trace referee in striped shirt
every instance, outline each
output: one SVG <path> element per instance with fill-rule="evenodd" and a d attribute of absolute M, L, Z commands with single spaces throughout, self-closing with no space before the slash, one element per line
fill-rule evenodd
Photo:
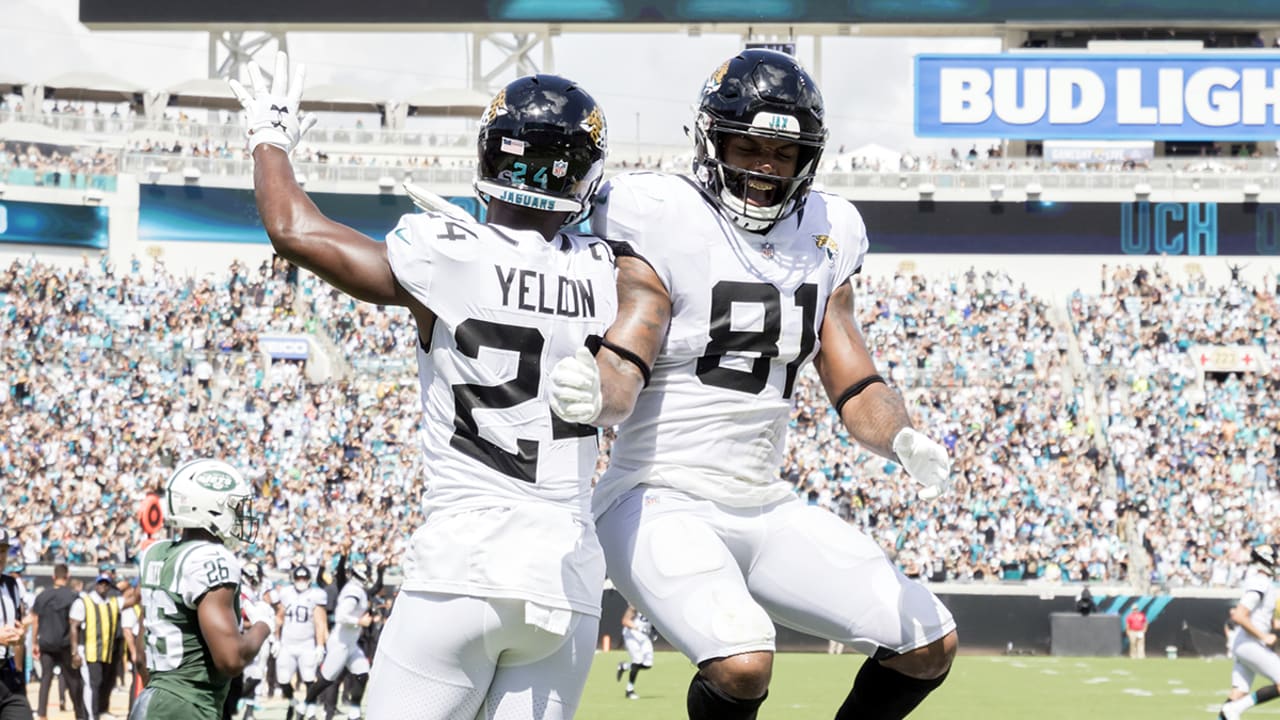
<path fill-rule="evenodd" d="M 25 662 L 25 650 L 23 646 L 25 631 L 22 620 L 25 615 L 20 588 L 16 580 L 8 575 L 0 575 L 0 720 L 31 720 L 32 710 L 26 696 L 23 668 L 18 664 Z M 7 562 L 10 544 L 10 533 L 6 528 L 0 527 L 0 565 Z"/>

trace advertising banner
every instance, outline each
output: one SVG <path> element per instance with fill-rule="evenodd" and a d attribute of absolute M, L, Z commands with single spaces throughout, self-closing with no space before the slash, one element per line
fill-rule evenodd
<path fill-rule="evenodd" d="M 247 189 L 154 185 L 141 185 L 140 190 L 138 236 L 142 242 L 166 242 L 181 241 L 221 243 L 270 243 L 258 214 L 252 190 Z M 391 194 L 361 195 L 313 192 L 307 194 L 326 216 L 381 241 L 395 226 L 402 215 L 418 212 L 407 196 Z M 477 216 L 482 208 L 474 197 L 447 198 Z"/>
<path fill-rule="evenodd" d="M 1212 256 L 1280 256 L 1280 204 L 1262 203 L 1166 202 L 994 202 L 862 201 L 855 203 L 864 218 L 870 238 L 872 252 L 911 253 L 1046 254 Z"/>
<path fill-rule="evenodd" d="M 106 249 L 109 241 L 108 210 L 106 206 L 67 205 L 50 203 L 9 201 L 0 201 L 0 243 L 15 243 L 82 247 L 96 249 Z"/>
<path fill-rule="evenodd" d="M 305 360 L 309 355 L 310 344 L 307 336 L 295 334 L 259 334 L 258 339 L 258 347 L 260 351 L 265 353 L 273 359 Z"/>
<path fill-rule="evenodd" d="M 915 123 L 917 136 L 1045 139 L 1274 140 L 1280 137 L 1280 55 L 1272 53 L 1222 54 L 1209 53 L 1170 55 L 1105 55 L 1093 53 L 1033 53 L 970 55 L 923 54 L 916 57 Z"/>

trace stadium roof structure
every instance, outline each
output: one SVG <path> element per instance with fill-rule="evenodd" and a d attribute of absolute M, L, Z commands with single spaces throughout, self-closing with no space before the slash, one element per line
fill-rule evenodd
<path fill-rule="evenodd" d="M 388 102 L 386 97 L 371 93 L 355 86 L 339 84 L 323 84 L 305 88 L 300 109 L 307 110 L 350 112 L 380 112 L 379 106 Z"/>
<path fill-rule="evenodd" d="M 441 88 L 439 89 L 429 89 L 409 97 L 404 101 L 413 110 L 415 115 L 479 117 L 492 100 L 487 93 L 478 90 L 463 88 Z"/>
<path fill-rule="evenodd" d="M 170 87 L 165 90 L 170 96 L 169 104 L 174 106 L 229 110 L 240 110 L 240 104 L 233 94 L 226 80 L 219 78 L 195 78 Z"/>
<path fill-rule="evenodd" d="M 78 71 L 59 75 L 39 83 L 48 91 L 52 91 L 52 99 L 59 100 L 89 101 L 96 102 L 133 102 L 137 94 L 143 92 L 144 88 L 130 82 L 105 73 Z"/>

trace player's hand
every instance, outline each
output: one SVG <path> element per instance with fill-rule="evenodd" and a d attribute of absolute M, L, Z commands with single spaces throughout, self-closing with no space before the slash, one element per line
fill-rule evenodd
<path fill-rule="evenodd" d="M 72 669 L 78 670 L 81 666 L 83 661 L 81 655 L 77 652 L 73 651 L 71 655 L 71 665 Z"/>
<path fill-rule="evenodd" d="M 268 646 L 269 656 L 273 658 L 277 657 L 279 653 L 280 644 L 275 635 L 271 635 L 268 639 Z"/>
<path fill-rule="evenodd" d="M 1263 644 L 1266 646 L 1271 647 L 1275 645 L 1277 641 L 1277 635 L 1274 633 L 1266 633 L 1262 639 Z"/>
<path fill-rule="evenodd" d="M 249 146 L 250 154 L 260 144 L 269 144 L 281 148 L 287 153 L 292 151 L 306 131 L 315 124 L 316 118 L 312 115 L 301 116 L 299 112 L 305 74 L 305 65 L 297 64 L 291 83 L 289 76 L 288 58 L 285 52 L 277 52 L 274 77 L 269 88 L 257 63 L 251 63 L 248 70 L 252 87 L 251 92 L 235 79 L 228 80 L 233 93 L 244 109 L 247 115 Z"/>
<path fill-rule="evenodd" d="M 316 646 L 314 654 L 314 661 L 317 666 L 322 665 L 326 652 L 326 648 L 325 644 L 320 644 Z"/>
<path fill-rule="evenodd" d="M 918 496 L 924 500 L 933 500 L 943 495 L 948 491 L 950 484 L 951 461 L 945 447 L 912 428 L 903 428 L 893 439 L 892 447 L 900 462 L 914 481 L 919 485 Z"/>
<path fill-rule="evenodd" d="M 9 625 L 0 626 L 0 645 L 10 645 L 19 642 L 22 638 L 24 633 L 21 624 L 16 621 Z"/>
<path fill-rule="evenodd" d="M 244 612 L 250 627 L 260 623 L 266 625 L 270 633 L 274 633 L 275 629 L 275 613 L 269 605 L 263 602 L 254 602 L 246 605 Z"/>
<path fill-rule="evenodd" d="M 572 423 L 589 424 L 596 420 L 602 409 L 602 395 L 599 370 L 594 357 L 586 347 L 580 347 L 573 356 L 564 358 L 557 362 L 550 374 L 550 402 L 553 410 L 561 419 Z"/>

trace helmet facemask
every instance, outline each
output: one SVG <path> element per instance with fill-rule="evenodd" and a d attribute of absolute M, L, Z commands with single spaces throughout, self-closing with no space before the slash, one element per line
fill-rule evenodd
<path fill-rule="evenodd" d="M 775 223 L 798 212 L 807 200 L 828 135 L 821 94 L 815 82 L 793 57 L 772 50 L 748 49 L 722 64 L 708 79 L 703 88 L 694 127 L 695 150 L 694 175 L 717 206 L 738 226 L 750 232 L 767 232 Z M 771 175 L 729 165 L 726 161 L 726 142 L 735 135 L 791 143 L 797 145 L 796 170 L 794 177 Z M 772 196 L 765 202 L 750 199 L 762 186 L 772 186 Z"/>
<path fill-rule="evenodd" d="M 815 178 L 825 142 L 825 134 L 814 138 L 811 133 L 788 133 L 725 120 L 717 120 L 705 113 L 700 113 L 697 123 L 695 138 L 697 149 L 695 173 L 737 225 L 750 232 L 765 232 L 779 221 L 799 211 Z M 736 167 L 725 162 L 725 145 L 734 135 L 771 140 L 785 140 L 797 146 L 796 172 L 794 176 L 773 175 Z M 750 199 L 749 185 L 763 183 L 772 186 L 772 197 L 766 203 Z"/>

